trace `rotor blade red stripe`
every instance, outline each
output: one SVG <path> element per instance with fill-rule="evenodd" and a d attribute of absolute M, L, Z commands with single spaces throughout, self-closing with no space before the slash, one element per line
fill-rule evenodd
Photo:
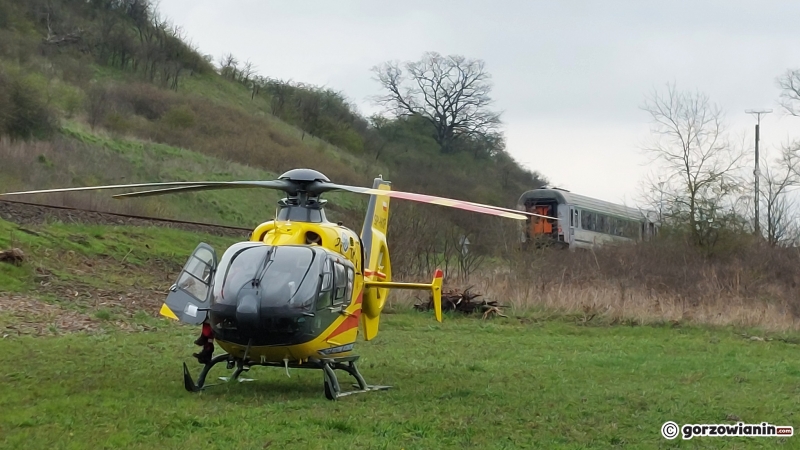
<path fill-rule="evenodd" d="M 339 188 L 347 191 L 380 196 L 385 196 L 444 206 L 452 207 L 469 211 L 492 215 L 520 220 L 525 220 L 529 217 L 540 217 L 555 220 L 559 220 L 558 218 L 524 211 L 519 211 L 488 205 L 447 198 L 407 192 L 402 191 L 382 190 L 377 189 L 338 185 Z"/>
<path fill-rule="evenodd" d="M 471 204 L 463 201 L 421 194 L 399 191 L 395 191 L 372 189 L 367 189 L 362 192 L 374 195 L 383 195 L 391 197 L 444 206 L 454 207 L 459 209 L 491 215 L 521 220 L 525 220 L 526 216 L 520 212 L 506 212 L 475 204 Z"/>

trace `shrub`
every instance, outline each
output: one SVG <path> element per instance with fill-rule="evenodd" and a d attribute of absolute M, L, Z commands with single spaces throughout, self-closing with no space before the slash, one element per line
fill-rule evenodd
<path fill-rule="evenodd" d="M 123 135 L 129 132 L 131 128 L 131 124 L 129 118 L 121 113 L 115 111 L 108 114 L 105 120 L 105 126 L 108 130 L 117 135 Z"/>
<path fill-rule="evenodd" d="M 193 127 L 196 121 L 196 115 L 187 105 L 182 105 L 171 109 L 164 114 L 161 119 L 161 122 L 171 129 L 187 129 Z"/>
<path fill-rule="evenodd" d="M 112 101 L 115 105 L 117 110 L 123 109 L 132 111 L 134 114 L 145 117 L 149 120 L 158 120 L 164 113 L 170 109 L 170 94 L 153 86 L 139 83 L 136 84 L 124 84 L 115 86 Z"/>
<path fill-rule="evenodd" d="M 53 132 L 56 126 L 55 114 L 47 104 L 46 95 L 36 84 L 31 77 L 0 70 L 0 134 L 23 139 L 34 138 L 45 138 Z"/>

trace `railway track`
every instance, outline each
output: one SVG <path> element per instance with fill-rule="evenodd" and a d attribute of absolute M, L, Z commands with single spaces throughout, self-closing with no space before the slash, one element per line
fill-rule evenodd
<path fill-rule="evenodd" d="M 40 224 L 48 221 L 57 220 L 68 223 L 79 223 L 113 225 L 160 226 L 224 236 L 249 236 L 256 224 L 251 228 L 240 227 L 144 216 L 83 209 L 61 206 L 56 206 L 2 199 L 0 203 L 0 218 L 20 225 L 31 224 Z"/>

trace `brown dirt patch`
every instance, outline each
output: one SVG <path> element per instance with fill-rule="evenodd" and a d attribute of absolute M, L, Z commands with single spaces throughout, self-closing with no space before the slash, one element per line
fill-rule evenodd
<path fill-rule="evenodd" d="M 109 319 L 100 318 L 56 304 L 43 301 L 28 295 L 0 294 L 0 337 L 5 338 L 13 336 L 29 335 L 40 336 L 79 332 L 94 333 L 103 331 L 110 327 L 127 331 L 146 331 L 151 328 L 142 324 L 134 324 L 128 320 L 141 310 L 152 316 L 156 316 L 158 310 L 155 305 L 160 305 L 164 297 L 160 292 L 158 296 L 140 292 L 122 294 L 97 290 L 84 292 L 63 290 L 60 298 L 65 302 L 71 300 L 67 295 L 75 299 L 75 303 L 89 306 L 90 314 L 103 310 L 109 311 Z"/>
<path fill-rule="evenodd" d="M 30 297 L 18 295 L 0 294 L 0 313 L 7 323 L 0 327 L 0 332 L 3 338 L 22 335 L 49 335 L 68 332 L 98 332 L 101 328 L 101 321 L 79 312 L 66 309 L 58 305 L 50 304 Z"/>

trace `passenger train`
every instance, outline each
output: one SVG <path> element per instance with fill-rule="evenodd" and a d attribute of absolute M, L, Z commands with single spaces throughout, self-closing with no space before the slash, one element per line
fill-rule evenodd
<path fill-rule="evenodd" d="M 517 209 L 557 218 L 559 220 L 531 217 L 525 222 L 521 235 L 522 242 L 553 243 L 572 249 L 579 248 L 593 248 L 600 245 L 619 242 L 635 242 L 652 239 L 658 232 L 659 224 L 656 220 L 653 213 L 572 193 L 566 190 L 557 188 L 540 188 L 525 192 L 519 198 Z"/>

